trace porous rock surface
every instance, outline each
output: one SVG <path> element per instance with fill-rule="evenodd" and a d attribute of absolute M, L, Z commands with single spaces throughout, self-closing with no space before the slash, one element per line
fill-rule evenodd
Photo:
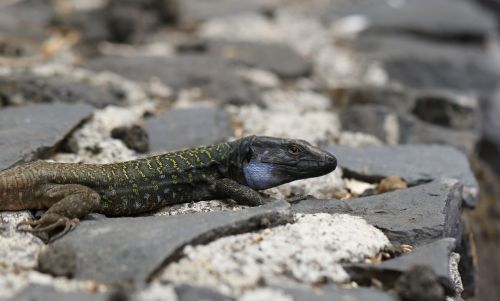
<path fill-rule="evenodd" d="M 499 60 L 495 18 L 472 1 L 433 0 L 381 1 L 235 1 L 221 0 L 62 1 L 21 1 L 0 3 L 0 170 L 24 161 L 47 159 L 59 162 L 107 163 L 144 157 L 145 141 L 129 141 L 117 132 L 129 128 L 148 135 L 150 154 L 253 135 L 266 135 L 304 139 L 329 150 L 339 159 L 337 171 L 322 177 L 298 181 L 262 192 L 276 201 L 258 208 L 246 208 L 226 199 L 171 206 L 135 217 L 108 218 L 94 214 L 85 218 L 75 230 L 49 246 L 31 234 L 17 232 L 14 225 L 41 212 L 0 212 L 0 299 L 143 300 L 394 300 L 419 297 L 428 279 L 437 292 L 451 300 L 461 300 L 475 293 L 473 254 L 469 229 L 462 220 L 463 207 L 479 207 L 479 186 L 470 169 L 466 156 L 474 156 L 479 141 L 479 154 L 498 171 L 499 146 L 497 113 Z M 382 179 L 401 177 L 401 190 L 379 193 Z M 396 252 L 399 242 L 413 245 L 413 252 L 401 255 Z M 282 200 L 302 195 L 307 198 L 288 205 Z M 426 271 L 427 277 L 415 278 L 414 270 Z"/>

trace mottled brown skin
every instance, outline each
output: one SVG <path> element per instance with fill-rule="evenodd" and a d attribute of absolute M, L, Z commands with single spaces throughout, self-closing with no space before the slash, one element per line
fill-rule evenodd
<path fill-rule="evenodd" d="M 23 222 L 17 226 L 29 225 L 34 227 L 22 230 L 47 235 L 55 229 L 64 228 L 52 240 L 57 239 L 72 229 L 80 219 L 92 212 L 100 213 L 110 216 L 123 216 L 137 214 L 157 209 L 167 205 L 219 198 L 230 198 L 241 204 L 255 206 L 263 204 L 264 200 L 256 190 L 272 187 L 295 180 L 323 175 L 334 170 L 336 166 L 336 159 L 329 153 L 312 146 L 304 141 L 268 137 L 250 136 L 236 141 L 174 152 L 137 160 L 110 164 L 91 164 L 51 163 L 43 161 L 37 161 L 25 164 L 0 172 L 0 210 L 48 209 L 39 219 Z"/>

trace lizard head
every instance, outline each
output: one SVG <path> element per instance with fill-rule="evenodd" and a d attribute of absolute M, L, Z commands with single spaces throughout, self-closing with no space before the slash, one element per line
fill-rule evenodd
<path fill-rule="evenodd" d="M 336 158 L 330 153 L 312 145 L 305 141 L 301 140 L 277 138 L 261 136 L 252 136 L 248 138 L 243 151 L 243 174 L 247 186 L 259 190 L 274 187 L 282 184 L 301 179 L 320 176 L 327 174 L 335 170 L 337 163 Z"/>

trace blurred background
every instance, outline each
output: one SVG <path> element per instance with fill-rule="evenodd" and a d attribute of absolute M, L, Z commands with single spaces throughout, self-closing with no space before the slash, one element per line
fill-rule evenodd
<path fill-rule="evenodd" d="M 221 107 L 245 121 L 233 123 L 235 137 L 254 133 L 303 138 L 320 145 L 335 143 L 361 146 L 371 144 L 445 144 L 456 148 L 467 156 L 480 184 L 480 203 L 465 212 L 476 278 L 465 281 L 471 285 L 463 296 L 481 300 L 498 300 L 500 277 L 500 46 L 498 38 L 500 1 L 494 0 L 220 0 L 0 0 L 0 108 L 22 106 L 28 102 L 47 103 L 55 100 L 68 103 L 84 102 L 95 108 L 124 105 L 127 101 L 120 90 L 108 86 L 104 95 L 72 83 L 84 69 L 99 72 L 110 71 L 130 80 L 145 83 L 156 102 L 154 108 L 140 111 L 152 114 L 174 108 L 195 106 Z M 141 152 L 141 144 L 130 147 Z M 183 117 L 195 121 L 197 115 Z"/>

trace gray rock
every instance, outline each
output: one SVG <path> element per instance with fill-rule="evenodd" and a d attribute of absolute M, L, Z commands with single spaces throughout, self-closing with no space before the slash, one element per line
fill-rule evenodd
<path fill-rule="evenodd" d="M 195 287 L 187 284 L 177 285 L 174 289 L 177 295 L 178 301 L 196 301 L 200 300 L 207 301 L 231 301 L 235 299 L 217 292 L 207 288 L 199 287 Z"/>
<path fill-rule="evenodd" d="M 478 132 L 474 130 L 457 130 L 423 122 L 412 116 L 407 115 L 405 116 L 400 116 L 398 121 L 399 127 L 399 143 L 404 144 L 439 144 L 452 146 L 458 149 L 467 155 L 472 155 L 476 145 L 480 138 L 480 136 Z"/>
<path fill-rule="evenodd" d="M 448 146 L 428 145 L 403 145 L 390 147 L 388 146 L 368 146 L 361 148 L 355 148 L 338 145 L 334 145 L 326 148 L 337 157 L 340 166 L 343 168 L 346 175 L 356 178 L 364 179 L 370 181 L 378 181 L 388 176 L 397 175 L 403 178 L 410 186 L 429 181 L 447 178 L 456 179 L 464 185 L 463 196 L 465 201 L 468 206 L 474 206 L 477 204 L 478 192 L 478 184 L 471 170 L 466 157 L 458 151 Z"/>
<path fill-rule="evenodd" d="M 283 289 L 285 293 L 292 296 L 294 301 L 305 301 L 314 300 L 319 301 L 342 300 L 371 301 L 394 301 L 398 300 L 396 297 L 388 293 L 372 288 L 349 288 L 347 289 L 339 288 L 333 285 L 324 285 L 321 289 L 317 290 L 302 288 L 287 288 Z"/>
<path fill-rule="evenodd" d="M 85 220 L 73 231 L 54 243 L 54 245 L 71 245 L 77 251 L 77 266 L 74 277 L 82 279 L 93 279 L 101 282 L 127 284 L 141 286 L 162 266 L 177 258 L 185 245 L 190 244 L 194 245 L 205 243 L 219 237 L 254 230 L 260 228 L 289 222 L 292 218 L 287 202 L 279 201 L 259 207 L 246 209 L 241 211 L 203 213 L 188 215 L 164 217 L 155 216 L 114 218 L 95 220 Z"/>
<path fill-rule="evenodd" d="M 369 59 L 380 62 L 387 73 L 391 81 L 398 82 L 412 88 L 426 88 L 449 89 L 461 91 L 473 91 L 484 95 L 491 93 L 498 82 L 498 71 L 485 52 L 481 52 L 481 48 L 464 47 L 402 37 L 382 36 L 363 36 L 356 41 L 356 48 Z"/>
<path fill-rule="evenodd" d="M 11 36 L 15 37 L 19 40 L 43 41 L 48 35 L 45 29 L 55 12 L 51 1 L 45 0 L 26 0 L 22 1 L 17 1 L 8 5 L 4 2 L 0 10 L 0 31 L 3 36 Z"/>
<path fill-rule="evenodd" d="M 267 70 L 275 73 L 282 78 L 295 78 L 310 75 L 312 66 L 307 60 L 285 44 L 248 42 L 242 41 L 235 42 L 229 41 L 213 41 L 209 43 L 209 50 L 211 54 L 219 56 L 230 61 L 248 66 Z"/>
<path fill-rule="evenodd" d="M 499 176 L 500 174 L 500 160 L 497 160 L 500 156 L 500 90 L 497 89 L 493 95 L 483 100 L 481 108 L 483 118 L 482 119 L 483 136 L 477 148 L 479 157 L 488 163 Z"/>
<path fill-rule="evenodd" d="M 385 106 L 400 114 L 404 114 L 408 112 L 413 108 L 415 100 L 414 93 L 399 85 L 392 85 L 391 84 L 384 86 L 370 86 L 366 85 L 352 86 L 345 86 L 336 88 L 330 92 L 331 97 L 337 107 L 348 107 L 356 105 L 368 105 L 368 104 Z"/>
<path fill-rule="evenodd" d="M 194 108 L 192 109 L 173 109 L 165 112 L 156 117 L 150 118 L 144 123 L 144 127 L 149 137 L 150 150 L 154 152 L 159 152 L 175 150 L 203 145 L 209 145 L 225 141 L 233 135 L 229 116 L 224 110 L 217 108 Z"/>
<path fill-rule="evenodd" d="M 440 282 L 440 280 L 429 266 L 415 266 L 401 275 L 397 280 L 395 284 L 394 289 L 397 293 L 400 299 L 400 300 L 411 301 L 440 301 L 445 300 L 445 290 Z"/>
<path fill-rule="evenodd" d="M 17 295 L 9 300 L 14 301 L 51 301 L 55 300 L 62 301 L 105 301 L 109 300 L 110 293 L 106 293 L 64 292 L 56 291 L 53 287 L 37 285 L 31 285 L 22 291 Z"/>
<path fill-rule="evenodd" d="M 76 253 L 74 249 L 70 246 L 66 245 L 60 247 L 51 245 L 46 247 L 41 250 L 38 256 L 38 270 L 43 273 L 48 273 L 56 277 L 72 277 L 76 268 Z"/>
<path fill-rule="evenodd" d="M 155 77 L 171 88 L 178 90 L 197 87 L 201 89 L 204 95 L 208 97 L 213 97 L 219 104 L 240 104 L 259 103 L 260 101 L 256 93 L 244 84 L 228 63 L 217 57 L 193 54 L 168 58 L 158 57 L 103 57 L 94 59 L 87 62 L 84 66 L 91 69 L 101 71 L 111 71 L 133 80 L 140 81 L 147 81 L 152 78 Z"/>
<path fill-rule="evenodd" d="M 140 153 L 146 153 L 149 149 L 149 137 L 146 131 L 142 127 L 137 125 L 134 125 L 130 127 L 120 127 L 114 128 L 111 132 L 111 136 L 116 139 L 122 140 L 127 147 L 136 151 Z"/>
<path fill-rule="evenodd" d="M 56 103 L 54 104 L 44 104 L 30 105 L 23 107 L 13 107 L 5 108 L 0 110 L 0 150 L 0 170 L 7 168 L 17 163 L 30 161 L 39 158 L 48 157 L 62 140 L 83 120 L 91 115 L 92 109 L 89 105 L 78 105 L 60 104 Z"/>
<path fill-rule="evenodd" d="M 345 1 L 332 4 L 330 10 L 324 13 L 326 22 L 345 16 L 359 14 L 366 16 L 370 24 L 367 32 L 415 35 L 426 38 L 464 42 L 484 43 L 494 31 L 496 26 L 494 18 L 472 2 L 466 1 L 438 0 L 408 0 L 403 2 L 393 3 L 382 0 L 373 1 Z"/>
<path fill-rule="evenodd" d="M 299 213 L 316 213 L 320 212 L 333 213 L 345 213 L 363 217 L 371 224 L 382 230 L 392 242 L 414 245 L 420 245 L 428 243 L 440 238 L 449 237 L 460 239 L 461 231 L 461 223 L 460 216 L 462 209 L 461 185 L 456 180 L 447 180 L 445 181 L 435 181 L 406 189 L 382 194 L 343 201 L 335 200 L 319 200 L 309 199 L 293 205 L 292 210 Z"/>
<path fill-rule="evenodd" d="M 450 91 L 440 90 L 427 90 L 425 91 L 419 91 L 416 97 L 413 110 L 413 114 L 423 121 L 444 127 L 460 130 L 475 130 L 479 135 L 480 125 L 480 110 L 478 102 L 476 98 L 464 96 Z"/>
<path fill-rule="evenodd" d="M 363 132 L 374 136 L 382 141 L 387 142 L 391 139 L 385 125 L 390 121 L 391 115 L 393 116 L 394 124 L 396 131 L 398 126 L 397 121 L 397 116 L 389 107 L 378 105 L 356 105 L 340 110 L 339 115 L 343 130 L 354 132 Z M 399 138 L 396 135 L 395 138 Z"/>
<path fill-rule="evenodd" d="M 339 114 L 343 130 L 366 133 L 372 135 L 389 144 L 442 144 L 454 146 L 468 155 L 472 154 L 480 137 L 479 122 L 479 109 L 475 108 L 465 107 L 457 105 L 456 101 L 438 97 L 433 94 L 421 94 L 417 97 L 415 107 L 413 111 L 419 118 L 407 113 L 398 113 L 388 106 L 382 105 L 355 105 L 342 109 Z"/>
<path fill-rule="evenodd" d="M 209 1 L 199 0 L 182 0 L 180 3 L 181 20 L 183 23 L 192 24 L 200 23 L 209 19 L 243 13 L 266 11 L 268 6 L 262 1 L 232 0 L 213 0 Z"/>
<path fill-rule="evenodd" d="M 448 278 L 451 282 L 450 267 L 450 257 L 451 253 L 455 248 L 455 238 L 444 238 L 416 248 L 411 252 L 399 257 L 386 261 L 385 261 L 378 265 L 373 265 L 373 268 L 383 270 L 394 270 L 403 272 L 407 271 L 416 265 L 427 265 L 431 267 L 437 276 Z"/>
<path fill-rule="evenodd" d="M 452 285 L 452 276 L 450 273 L 450 259 L 451 253 L 455 248 L 455 238 L 444 238 L 416 248 L 411 252 L 376 265 L 362 264 L 344 265 L 344 267 L 351 277 L 353 281 L 363 282 L 368 281 L 372 278 L 378 279 L 387 287 L 392 287 L 400 276 L 404 273 L 408 272 L 416 266 L 428 266 L 439 279 L 441 284 L 446 288 L 446 291 L 453 291 L 453 295 L 456 292 Z"/>
<path fill-rule="evenodd" d="M 120 101 L 119 97 L 110 93 L 105 92 L 86 84 L 67 80 L 60 78 L 50 78 L 38 77 L 30 75 L 17 75 L 13 76 L 0 76 L 0 97 L 1 101 L 0 105 L 23 105 L 27 103 L 47 103 L 52 102 L 75 103 L 85 103 L 95 107 L 102 108 L 108 105 L 119 105 Z"/>

